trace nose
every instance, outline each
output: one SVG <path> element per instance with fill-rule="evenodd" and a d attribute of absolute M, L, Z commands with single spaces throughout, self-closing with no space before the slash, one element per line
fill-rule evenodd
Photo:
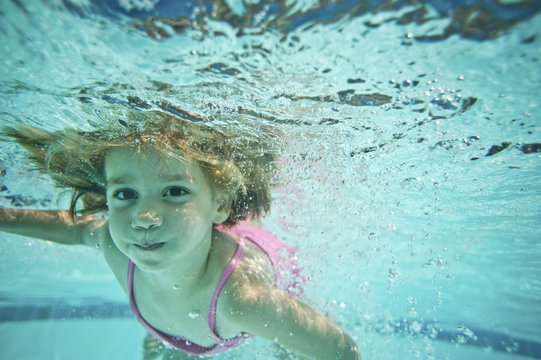
<path fill-rule="evenodd" d="M 132 224 L 132 228 L 140 230 L 148 230 L 160 227 L 162 225 L 163 221 L 162 217 L 154 210 L 144 210 L 139 212 L 133 217 Z"/>

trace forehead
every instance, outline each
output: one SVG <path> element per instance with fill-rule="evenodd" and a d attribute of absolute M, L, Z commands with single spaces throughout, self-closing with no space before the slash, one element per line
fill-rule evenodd
<path fill-rule="evenodd" d="M 105 159 L 105 171 L 108 184 L 111 180 L 123 178 L 128 179 L 132 178 L 137 179 L 162 180 L 167 180 L 170 178 L 178 178 L 195 182 L 199 182 L 206 179 L 202 170 L 198 163 L 191 159 L 174 156 L 169 156 L 154 149 L 126 147 L 128 148 L 120 148 L 109 151 Z"/>

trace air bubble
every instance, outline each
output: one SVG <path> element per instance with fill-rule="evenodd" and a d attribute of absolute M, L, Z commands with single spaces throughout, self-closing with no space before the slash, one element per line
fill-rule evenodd
<path fill-rule="evenodd" d="M 409 329 L 410 333 L 412 333 L 417 334 L 421 332 L 423 327 L 422 328 L 422 323 L 418 322 L 420 321 L 415 320 L 409 325 Z"/>
<path fill-rule="evenodd" d="M 463 333 L 465 335 L 470 338 L 474 338 L 475 334 L 470 329 L 466 328 L 464 328 Z"/>

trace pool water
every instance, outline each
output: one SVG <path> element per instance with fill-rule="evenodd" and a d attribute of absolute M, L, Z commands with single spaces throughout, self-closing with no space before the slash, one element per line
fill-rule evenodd
<path fill-rule="evenodd" d="M 540 115 L 541 1 L 338 1 L 321 4 L 316 1 L 200 1 L 186 2 L 160 1 L 6 0 L 0 4 L 0 99 L 1 125 L 21 121 L 51 129 L 73 126 L 88 130 L 111 118 L 111 106 L 136 108 L 162 99 L 212 119 L 216 126 L 276 139 L 281 151 L 272 212 L 264 221 L 265 227 L 299 249 L 299 260 L 308 279 L 304 300 L 336 321 L 358 341 L 364 359 L 541 359 L 541 126 Z M 0 235 L 0 359 L 140 359 L 144 330 L 130 317 L 127 302 L 99 254 L 89 249 L 58 246 L 4 234 Z M 12 144 L 0 142 L 0 205 L 43 209 L 66 208 L 69 196 L 54 188 L 50 180 L 30 172 L 22 151 Z M 289 358 L 271 342 L 257 339 L 216 359 L 256 359 Z"/>

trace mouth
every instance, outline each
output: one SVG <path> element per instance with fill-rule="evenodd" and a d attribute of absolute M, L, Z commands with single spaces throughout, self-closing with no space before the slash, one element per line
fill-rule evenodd
<path fill-rule="evenodd" d="M 161 242 L 153 244 L 150 245 L 134 244 L 135 246 L 144 251 L 153 251 L 158 249 L 162 247 L 162 246 L 166 244 L 164 242 Z"/>

